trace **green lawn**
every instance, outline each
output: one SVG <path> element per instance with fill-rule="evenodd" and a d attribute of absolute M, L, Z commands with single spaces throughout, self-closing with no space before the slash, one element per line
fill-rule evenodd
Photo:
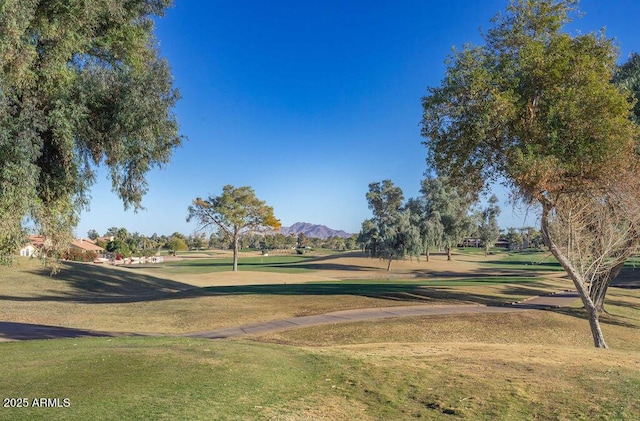
<path fill-rule="evenodd" d="M 324 419 L 366 420 L 399 419 L 498 419 L 635 420 L 640 412 L 640 341 L 640 289 L 611 287 L 602 326 L 611 350 L 593 350 L 585 312 L 577 308 L 507 314 L 445 315 L 347 323 L 301 328 L 239 339 L 201 340 L 179 337 L 123 337 L 44 340 L 0 343 L 3 366 L 0 396 L 27 401 L 30 407 L 42 397 L 67 408 L 0 407 L 0 419 L 95 420 Z M 215 265 L 220 259 L 185 259 L 158 269 L 158 276 L 96 265 L 73 264 L 54 278 L 30 261 L 20 261 L 17 267 L 0 270 L 0 318 L 16 322 L 101 330 L 180 333 L 335 310 L 372 306 L 466 303 L 496 304 L 570 287 L 567 280 L 533 275 L 528 262 L 547 263 L 551 275 L 554 264 L 542 260 L 543 254 L 492 255 L 476 276 L 399 279 L 354 279 L 288 284 L 213 286 L 199 288 L 160 276 L 162 271 L 229 270 Z M 311 270 L 309 256 L 249 257 L 247 267 L 257 271 Z M 329 259 L 314 268 L 332 267 Z M 5 400 L 7 407 L 19 401 Z"/>
<path fill-rule="evenodd" d="M 283 273 L 305 273 L 314 271 L 314 270 L 304 266 L 305 262 L 314 258 L 314 256 L 296 255 L 274 255 L 272 256 L 240 257 L 238 269 L 242 271 L 274 272 Z M 196 274 L 229 271 L 232 266 L 232 258 L 215 258 L 213 259 L 186 259 L 177 261 L 167 262 L 163 263 L 164 269 L 167 273 Z"/>
<path fill-rule="evenodd" d="M 326 419 L 378 420 L 383 419 L 549 419 L 635 419 L 640 410 L 640 372 L 629 359 L 638 359 L 640 352 L 609 351 L 605 354 L 589 348 L 575 348 L 556 345 L 457 343 L 449 342 L 382 344 L 354 347 L 306 347 L 265 343 L 244 340 L 226 341 L 156 338 L 99 338 L 38 341 L 1 344 L 3 363 L 12 369 L 4 371 L 0 391 L 3 397 L 26 398 L 30 404 L 37 398 L 56 398 L 71 405 L 65 408 L 0 408 L 0 419 L 95 420 Z"/>

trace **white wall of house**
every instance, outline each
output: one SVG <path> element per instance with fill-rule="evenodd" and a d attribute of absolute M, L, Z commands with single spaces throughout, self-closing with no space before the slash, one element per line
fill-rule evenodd
<path fill-rule="evenodd" d="M 20 252 L 20 256 L 29 257 L 33 256 L 35 254 L 36 250 L 36 249 L 33 245 L 29 244 L 21 249 Z"/>

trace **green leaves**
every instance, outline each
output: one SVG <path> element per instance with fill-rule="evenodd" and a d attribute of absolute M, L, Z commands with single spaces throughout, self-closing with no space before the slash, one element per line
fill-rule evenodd
<path fill-rule="evenodd" d="M 187 221 L 195 220 L 198 224 L 200 229 L 218 231 L 228 235 L 232 239 L 234 247 L 234 271 L 237 270 L 237 257 L 239 236 L 243 233 L 250 230 L 279 229 L 281 225 L 280 221 L 274 216 L 273 208 L 257 198 L 253 189 L 249 186 L 237 187 L 230 185 L 224 185 L 221 196 L 211 196 L 207 199 L 196 198 L 189 207 Z"/>
<path fill-rule="evenodd" d="M 151 168 L 168 163 L 173 149 L 181 144 L 177 122 L 172 110 L 180 96 L 173 87 L 169 66 L 154 46 L 152 15 L 161 15 L 170 2 L 166 0 L 135 0 L 124 3 L 118 0 L 50 2 L 6 0 L 0 8 L 0 149 L 19 145 L 15 152 L 0 156 L 0 194 L 2 198 L 1 214 L 13 214 L 10 224 L 0 230 L 0 255 L 14 251 L 2 237 L 13 238 L 20 231 L 23 218 L 28 215 L 48 238 L 59 234 L 50 230 L 63 230 L 69 235 L 79 212 L 88 202 L 88 191 L 94 180 L 95 166 L 104 164 L 109 168 L 113 189 L 128 207 L 141 208 L 142 197 L 147 190 L 146 174 Z"/>
<path fill-rule="evenodd" d="M 430 165 L 441 173 L 449 175 L 463 191 L 478 192 L 500 177 L 505 177 L 524 197 L 547 199 L 568 187 L 609 178 L 611 163 L 620 163 L 620 154 L 631 155 L 638 138 L 638 128 L 629 122 L 630 108 L 626 97 L 610 82 L 615 68 L 616 49 L 602 33 L 572 37 L 559 31 L 575 7 L 576 1 L 522 0 L 512 2 L 506 14 L 495 19 L 495 27 L 486 34 L 486 46 L 465 48 L 450 59 L 446 77 L 440 87 L 431 89 L 423 101 L 422 131 Z"/>
<path fill-rule="evenodd" d="M 374 217 L 363 222 L 359 240 L 372 257 L 380 257 L 389 261 L 388 271 L 392 260 L 402 258 L 407 255 L 418 256 L 422 250 L 422 242 L 420 236 L 420 229 L 412 218 L 412 208 L 403 204 L 404 199 L 402 190 L 390 180 L 369 184 L 369 191 L 366 196 Z"/>
<path fill-rule="evenodd" d="M 462 191 L 477 194 L 498 177 L 504 178 L 519 197 L 530 203 L 540 203 L 542 210 L 542 232 L 548 246 L 573 280 L 589 313 L 595 346 L 605 346 L 598 323 L 598 309 L 603 301 L 604 291 L 595 299 L 589 298 L 589 288 L 605 291 L 617 269 L 640 241 L 637 205 L 640 201 L 638 158 L 639 126 L 631 119 L 633 102 L 629 94 L 638 73 L 633 61 L 620 68 L 614 79 L 622 88 L 613 84 L 617 50 L 604 33 L 573 36 L 560 32 L 578 3 L 574 0 L 513 0 L 504 15 L 494 18 L 494 27 L 485 35 L 485 47 L 467 47 L 448 61 L 447 77 L 439 88 L 431 89 L 423 101 L 424 114 L 422 124 L 429 164 L 440 174 L 447 174 Z"/>

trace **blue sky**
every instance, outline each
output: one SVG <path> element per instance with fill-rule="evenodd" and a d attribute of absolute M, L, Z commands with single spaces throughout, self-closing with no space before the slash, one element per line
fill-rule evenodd
<path fill-rule="evenodd" d="M 149 192 L 142 201 L 146 209 L 137 213 L 126 211 L 112 192 L 104 170 L 93 187 L 90 211 L 84 211 L 75 235 L 84 236 L 90 228 L 102 234 L 113 225 L 144 234 L 193 233 L 197 225 L 184 221 L 193 198 L 219 194 L 225 184 L 253 186 L 258 197 L 272 206 L 285 227 L 297 222 L 311 222 L 356 233 L 362 221 L 370 216 L 365 197 L 370 182 L 390 179 L 403 189 L 406 198 L 417 196 L 426 166 L 419 125 L 422 110 L 420 100 L 430 86 L 438 86 L 445 73 L 444 61 L 454 46 L 483 43 L 478 29 L 489 29 L 491 17 L 505 8 L 509 0 L 367 0 L 273 0 L 268 2 L 255 0 L 179 0 L 155 26 L 161 54 L 169 60 L 181 100 L 175 110 L 183 134 L 188 138 L 167 167 L 149 172 Z M 571 24 L 570 31 L 590 32 L 606 27 L 608 37 L 617 39 L 622 62 L 633 52 L 640 52 L 637 26 L 640 21 L 640 0 L 583 0 L 579 7 L 585 15 Z M 535 216 L 509 206 L 505 190 L 497 188 L 503 210 L 499 221 L 502 227 L 537 224 Z"/>

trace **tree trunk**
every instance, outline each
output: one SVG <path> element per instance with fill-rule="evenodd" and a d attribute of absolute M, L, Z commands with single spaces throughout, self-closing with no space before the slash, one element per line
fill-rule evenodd
<path fill-rule="evenodd" d="M 430 256 L 429 248 L 427 245 L 425 252 L 426 262 L 429 262 Z"/>
<path fill-rule="evenodd" d="M 452 260 L 451 251 L 451 247 L 452 246 L 448 245 L 445 247 L 447 255 L 447 260 L 450 261 Z"/>
<path fill-rule="evenodd" d="M 484 252 L 484 256 L 487 257 L 488 255 L 489 247 L 488 242 L 486 245 L 485 243 Z"/>
<path fill-rule="evenodd" d="M 587 313 L 595 348 L 608 348 L 604 339 L 604 336 L 599 323 L 599 312 L 589 294 L 589 292 L 581 275 L 573 266 L 569 260 L 562 252 L 552 239 L 548 227 L 548 217 L 551 209 L 549 205 L 543 203 L 543 209 L 541 221 L 541 231 L 547 245 L 554 256 L 565 270 L 572 280 L 583 303 L 584 307 Z"/>
<path fill-rule="evenodd" d="M 393 257 L 390 257 L 388 263 L 387 267 L 387 271 L 390 271 L 390 268 Z"/>
<path fill-rule="evenodd" d="M 605 276 L 600 277 L 593 281 L 590 291 L 590 296 L 595 305 L 596 308 L 599 313 L 606 312 L 604 306 L 605 298 L 608 288 L 619 274 L 625 263 L 637 246 L 638 241 L 635 239 L 627 243 L 626 248 L 621 256 L 623 256 L 618 264 Z"/>
<path fill-rule="evenodd" d="M 233 270 L 235 273 L 238 269 L 238 255 L 239 237 L 238 233 L 234 233 L 233 240 Z"/>

